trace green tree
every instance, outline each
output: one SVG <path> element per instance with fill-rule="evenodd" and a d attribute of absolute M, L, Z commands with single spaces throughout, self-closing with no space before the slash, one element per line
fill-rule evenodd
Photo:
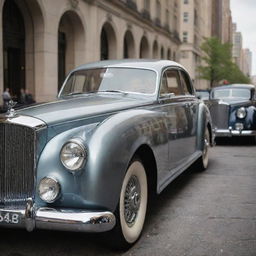
<path fill-rule="evenodd" d="M 199 66 L 198 70 L 200 74 L 200 78 L 210 81 L 211 88 L 217 85 L 223 80 L 227 80 L 231 83 L 249 83 L 250 80 L 241 72 L 237 65 L 232 62 L 232 54 L 231 56 L 232 45 L 228 43 L 222 44 L 220 40 L 216 37 L 206 38 L 201 47 L 201 48 L 204 53 L 204 57 L 202 59 L 205 65 Z"/>

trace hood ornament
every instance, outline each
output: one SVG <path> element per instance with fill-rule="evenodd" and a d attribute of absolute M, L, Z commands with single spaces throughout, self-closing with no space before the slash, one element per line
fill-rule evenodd
<path fill-rule="evenodd" d="M 14 108 L 17 103 L 17 102 L 12 101 L 14 100 L 10 100 L 7 104 L 7 115 L 5 116 L 10 117 L 14 117 L 16 114 L 16 110 L 15 112 Z"/>

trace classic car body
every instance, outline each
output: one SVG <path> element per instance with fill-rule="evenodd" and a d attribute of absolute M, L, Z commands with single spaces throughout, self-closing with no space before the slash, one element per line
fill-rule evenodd
<path fill-rule="evenodd" d="M 56 101 L 26 108 L 16 111 L 12 109 L 0 119 L 0 226 L 25 228 L 31 232 L 34 228 L 89 232 L 102 232 L 116 229 L 121 244 L 130 245 L 138 239 L 142 229 L 146 212 L 147 200 L 150 191 L 159 193 L 174 179 L 197 160 L 201 169 L 205 169 L 208 164 L 208 148 L 213 139 L 210 114 L 208 109 L 203 102 L 195 97 L 195 93 L 188 74 L 182 66 L 172 61 L 138 60 L 106 61 L 84 65 L 72 71 L 65 81 Z"/>
<path fill-rule="evenodd" d="M 209 102 L 207 104 L 210 110 L 212 118 L 213 126 L 215 131 L 216 137 L 231 136 L 256 136 L 256 106 L 255 85 L 235 84 L 234 85 L 220 86 L 215 88 L 211 90 Z"/>

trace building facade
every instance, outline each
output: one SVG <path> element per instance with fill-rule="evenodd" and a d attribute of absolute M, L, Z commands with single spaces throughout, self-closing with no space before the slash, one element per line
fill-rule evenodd
<path fill-rule="evenodd" d="M 51 100 L 55 98 L 65 77 L 69 71 L 78 65 L 102 59 L 145 58 L 159 58 L 179 60 L 178 50 L 180 45 L 179 32 L 179 27 L 180 0 L 174 0 L 53 0 L 0 0 L 0 26 L 2 30 L 0 34 L 0 87 L 0 95 L 5 88 L 9 87 L 13 95 L 18 95 L 21 88 L 26 88 L 32 93 L 38 102 Z"/>
<path fill-rule="evenodd" d="M 205 89 L 209 87 L 209 83 L 206 81 L 199 78 L 199 74 L 196 68 L 204 63 L 201 60 L 203 53 L 200 48 L 200 47 L 204 40 L 204 38 L 211 37 L 211 31 L 212 21 L 211 17 L 212 11 L 212 0 L 181 0 L 181 2 L 180 37 L 182 41 L 182 45 L 180 47 L 180 63 L 185 66 L 188 70 L 192 78 L 197 89 Z"/>
<path fill-rule="evenodd" d="M 252 71 L 252 52 L 247 48 L 243 49 L 242 48 L 241 60 L 242 64 L 241 62 L 241 70 L 246 76 L 251 77 Z"/>
<path fill-rule="evenodd" d="M 232 43 L 233 39 L 232 38 L 233 34 L 232 27 L 232 16 L 230 8 L 230 0 L 213 0 L 212 3 L 212 36 L 219 38 L 222 43 Z"/>
<path fill-rule="evenodd" d="M 237 26 L 234 22 L 233 24 L 233 40 L 232 55 L 234 63 L 236 63 L 240 70 L 242 69 L 242 54 L 243 40 L 241 32 L 238 32 L 237 30 Z"/>

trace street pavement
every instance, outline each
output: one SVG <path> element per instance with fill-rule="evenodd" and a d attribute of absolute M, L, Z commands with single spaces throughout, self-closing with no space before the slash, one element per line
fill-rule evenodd
<path fill-rule="evenodd" d="M 144 231 L 140 240 L 128 252 L 114 252 L 100 243 L 98 235 L 89 235 L 80 233 L 37 231 L 31 233 L 21 230 L 0 230 L 0 255 L 17 256 L 44 255 L 64 256 L 79 255 L 99 255 L 152 256 L 156 255 L 181 256 L 189 255 L 198 256 L 226 255 L 231 256 L 256 256 L 256 145 L 249 140 L 234 140 L 219 141 L 218 145 L 211 150 L 210 164 L 208 170 L 200 173 L 190 169 L 168 186 L 152 205 L 148 213 Z"/>

